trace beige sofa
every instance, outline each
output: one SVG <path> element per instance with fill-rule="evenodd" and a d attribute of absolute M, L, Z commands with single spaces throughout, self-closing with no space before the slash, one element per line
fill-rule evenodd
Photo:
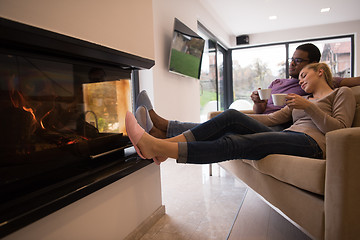
<path fill-rule="evenodd" d="M 270 155 L 258 161 L 242 160 L 233 160 L 220 163 L 220 166 L 232 173 L 265 199 L 267 203 L 311 237 L 315 239 L 340 240 L 360 239 L 360 86 L 352 87 L 357 103 L 357 108 L 352 128 L 343 129 L 330 132 L 326 135 L 327 151 L 325 160 L 276 154 Z M 213 117 L 221 112 L 212 112 L 209 117 Z"/>

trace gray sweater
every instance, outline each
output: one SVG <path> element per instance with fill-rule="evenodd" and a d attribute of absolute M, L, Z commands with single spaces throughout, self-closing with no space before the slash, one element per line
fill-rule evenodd
<path fill-rule="evenodd" d="M 312 137 L 316 141 L 323 152 L 325 158 L 326 148 L 325 133 L 338 129 L 351 127 L 355 112 L 356 102 L 351 89 L 347 87 L 342 87 L 336 89 L 326 96 L 320 99 L 310 99 L 311 95 L 305 96 L 303 97 L 314 103 L 304 110 L 300 109 L 294 109 L 292 110 L 286 106 L 280 110 L 270 114 L 250 114 L 251 117 L 268 126 L 272 126 L 288 122 L 292 120 L 293 124 L 288 128 L 286 130 L 302 132 Z"/>

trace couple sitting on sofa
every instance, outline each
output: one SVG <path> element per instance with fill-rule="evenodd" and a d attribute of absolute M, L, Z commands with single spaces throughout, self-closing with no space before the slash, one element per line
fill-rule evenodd
<path fill-rule="evenodd" d="M 318 64 L 305 67 L 300 77 L 301 89 L 298 80 L 291 79 L 290 84 L 286 86 L 286 80 L 276 80 L 272 85 L 278 84 L 280 88 L 272 87 L 278 92 L 281 87 L 290 92 L 294 92 L 298 94 L 288 94 L 288 106 L 282 110 L 270 115 L 251 115 L 251 118 L 236 111 L 227 111 L 219 117 L 168 141 L 155 140 L 152 145 L 159 143 L 180 142 L 175 144 L 167 144 L 169 149 L 163 145 L 162 149 L 166 152 L 158 153 L 153 152 L 145 148 L 137 148 L 148 136 L 143 137 L 143 130 L 138 128 L 138 136 L 131 134 L 136 126 L 131 126 L 131 116 L 127 117 L 127 129 L 130 137 L 138 151 L 143 153 L 147 157 L 154 157 L 155 162 L 171 157 L 178 159 L 178 162 L 199 163 L 209 163 L 238 158 L 260 159 L 269 154 L 278 153 L 319 158 L 322 158 L 325 151 L 325 133 L 332 130 L 350 126 L 353 118 L 355 107 L 355 100 L 347 88 L 332 90 L 331 74 L 326 64 Z M 164 138 L 166 132 L 168 137 L 179 134 L 188 129 L 198 125 L 193 123 L 182 123 L 164 120 L 154 112 L 145 92 L 139 95 L 137 103 L 141 106 L 137 109 L 136 114 L 139 122 L 151 135 Z M 298 47 L 293 56 L 289 70 L 292 77 L 297 77 L 301 69 L 309 62 L 317 62 L 320 58 L 320 53 L 314 45 L 306 44 Z M 251 96 L 255 103 L 254 112 L 276 111 L 271 103 L 259 101 L 255 93 Z M 295 123 L 284 132 L 275 132 L 259 122 L 265 123 L 265 125 L 273 125 L 291 120 L 292 117 Z M 301 97 L 305 92 L 313 94 L 306 99 Z M 344 100 L 350 103 L 345 106 L 341 104 Z M 347 82 L 340 79 L 335 84 Z M 261 132 L 266 134 L 252 134 Z M 217 139 L 215 143 L 209 141 Z M 154 121 L 155 127 L 150 123 Z"/>

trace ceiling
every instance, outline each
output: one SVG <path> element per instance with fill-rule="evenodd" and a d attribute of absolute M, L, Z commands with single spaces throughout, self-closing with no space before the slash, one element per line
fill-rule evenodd
<path fill-rule="evenodd" d="M 360 0 L 304 0 L 300 1 L 278 0 L 199 0 L 203 5 L 224 28 L 229 34 L 237 36 L 244 34 L 250 34 L 282 30 L 303 27 L 356 20 L 360 20 Z M 322 13 L 319 11 L 323 8 L 330 8 L 330 12 Z M 277 16 L 276 20 L 269 20 L 269 16 Z"/>

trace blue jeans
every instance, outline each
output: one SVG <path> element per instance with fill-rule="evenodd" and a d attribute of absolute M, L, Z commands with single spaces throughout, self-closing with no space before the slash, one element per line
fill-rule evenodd
<path fill-rule="evenodd" d="M 270 154 L 281 154 L 292 155 L 315 158 L 323 158 L 322 151 L 314 139 L 304 133 L 289 131 L 285 131 L 277 132 L 248 116 L 236 110 L 229 109 L 212 119 L 192 129 L 185 132 L 184 134 L 188 142 L 183 143 L 179 143 L 179 154 L 178 163 L 188 163 L 205 164 L 219 162 L 234 159 L 242 159 L 259 160 Z"/>

